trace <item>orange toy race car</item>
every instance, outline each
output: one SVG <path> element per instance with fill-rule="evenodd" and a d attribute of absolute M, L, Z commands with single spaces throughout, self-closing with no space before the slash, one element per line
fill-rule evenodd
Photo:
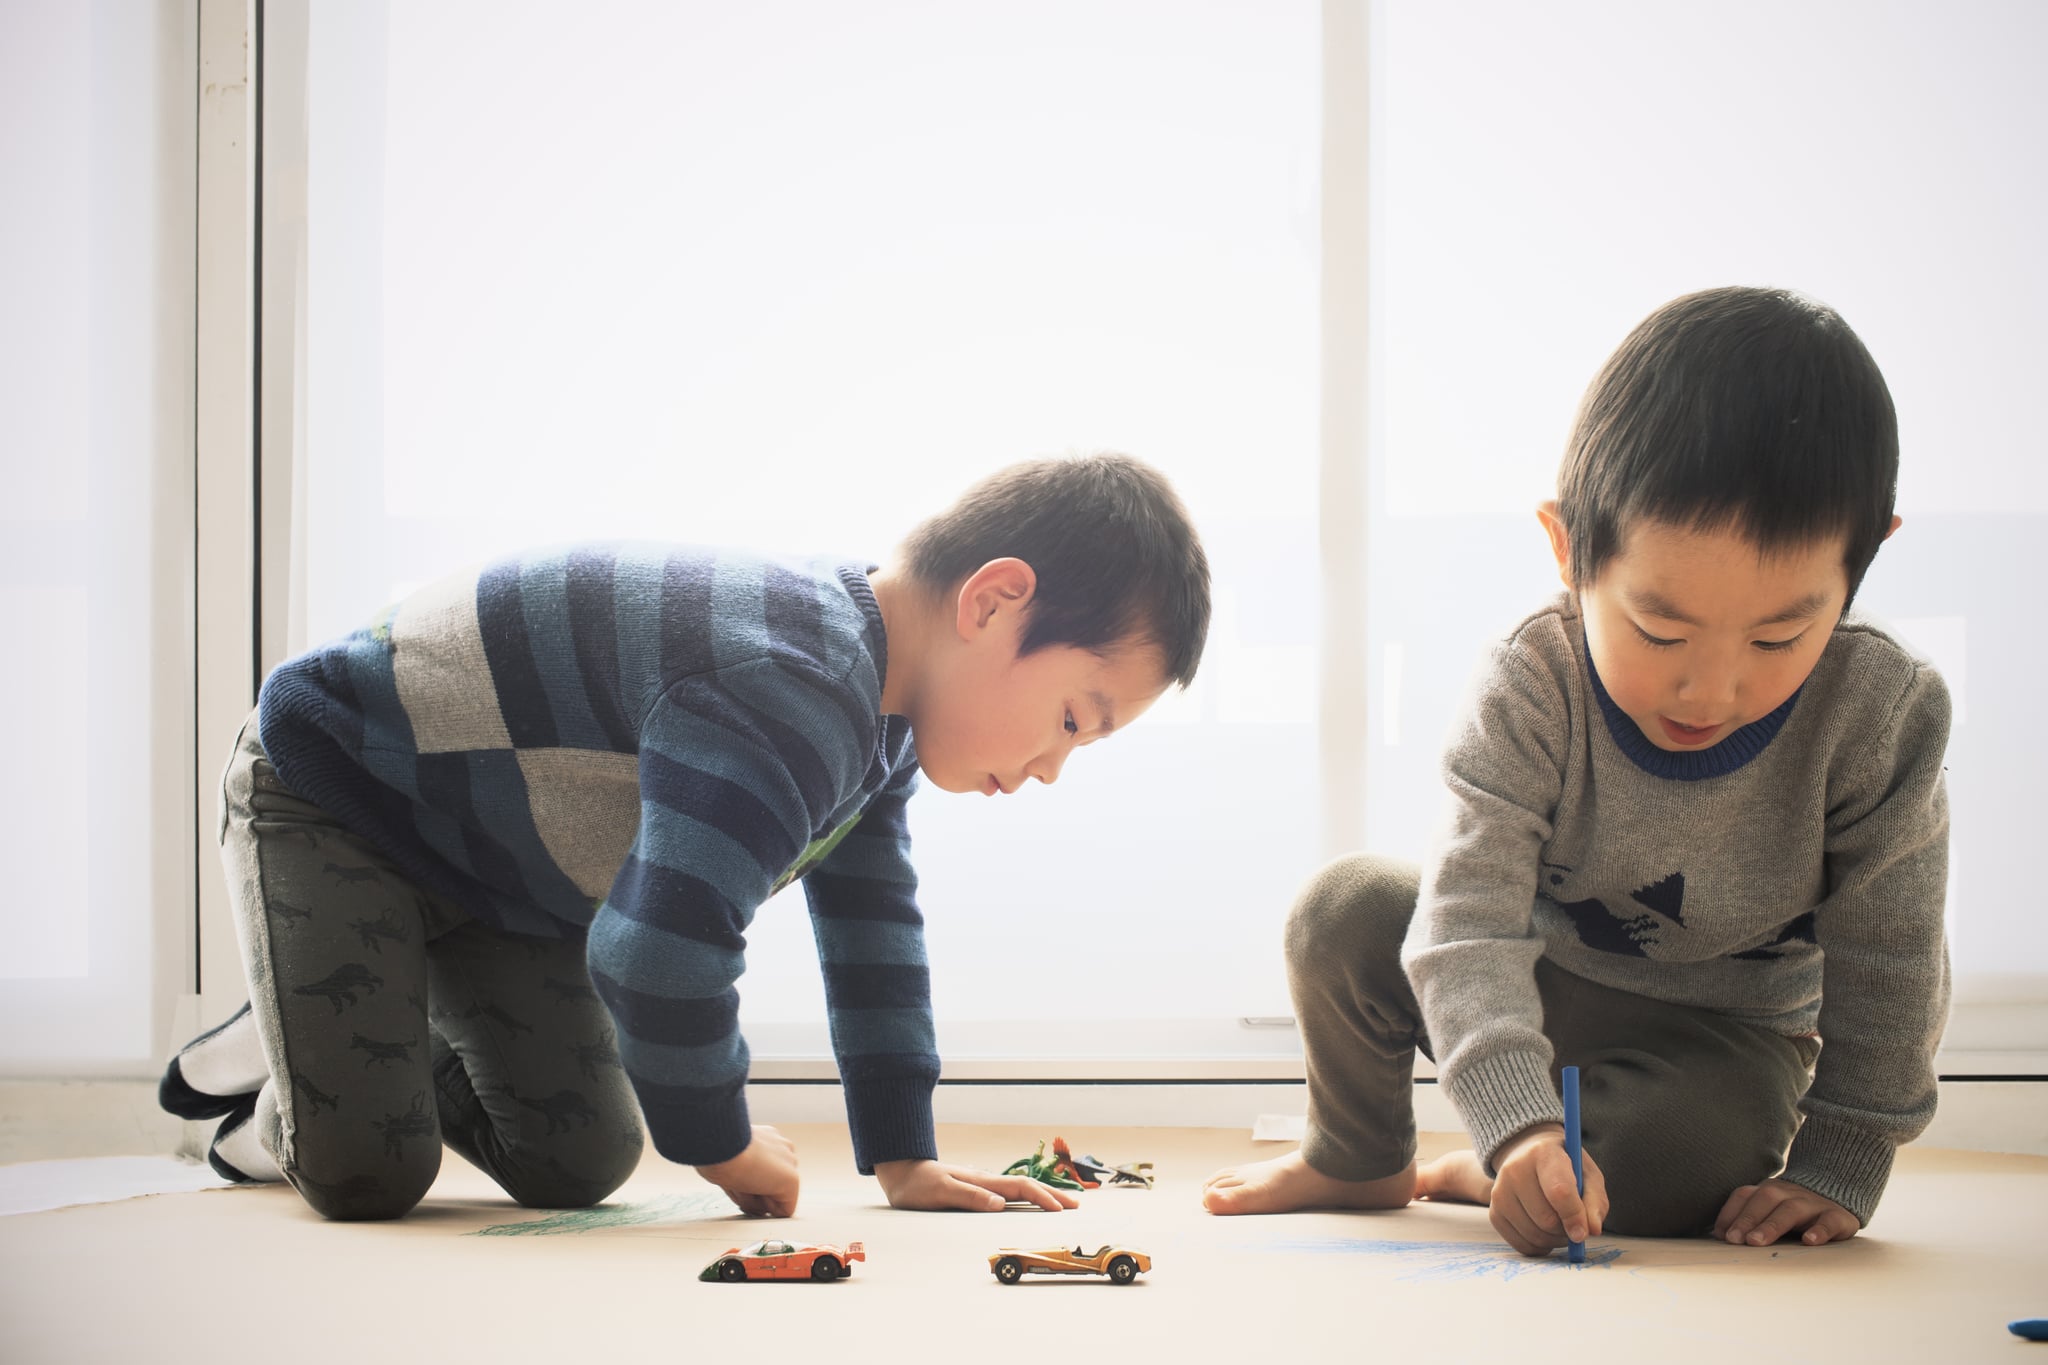
<path fill-rule="evenodd" d="M 1152 1269 L 1152 1257 L 1139 1251 L 1111 1245 L 1102 1247 L 1092 1254 L 1078 1246 L 1069 1251 L 1064 1248 L 1033 1250 L 1004 1248 L 989 1257 L 990 1266 L 998 1281 L 1006 1285 L 1015 1285 L 1025 1274 L 1068 1275 L 1105 1275 L 1115 1284 L 1129 1284 L 1141 1273 Z"/>
<path fill-rule="evenodd" d="M 808 1279 L 828 1282 L 851 1275 L 852 1262 L 866 1260 L 862 1241 L 849 1242 L 844 1248 L 827 1244 L 798 1244 L 766 1239 L 743 1247 L 734 1247 L 721 1254 L 700 1272 L 699 1280 L 735 1282 L 753 1279 Z"/>

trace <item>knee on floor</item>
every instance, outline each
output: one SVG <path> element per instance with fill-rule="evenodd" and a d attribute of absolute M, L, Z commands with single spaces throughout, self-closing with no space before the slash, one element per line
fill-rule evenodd
<path fill-rule="evenodd" d="M 645 1140 L 636 1132 L 599 1151 L 586 1144 L 578 1151 L 567 1154 L 551 1151 L 510 1155 L 492 1175 L 520 1206 L 541 1209 L 570 1209 L 590 1207 L 603 1201 L 627 1181 L 640 1162 Z"/>
<path fill-rule="evenodd" d="M 316 1178 L 302 1166 L 285 1167 L 286 1178 L 318 1214 L 332 1221 L 386 1221 L 404 1216 L 420 1202 L 438 1174 L 439 1156 L 438 1148 L 430 1160 L 415 1159 L 398 1165 L 368 1161 L 325 1172 L 330 1178 Z"/>

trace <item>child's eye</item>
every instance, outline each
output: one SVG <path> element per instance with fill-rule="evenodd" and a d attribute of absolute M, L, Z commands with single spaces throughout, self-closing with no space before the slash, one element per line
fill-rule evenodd
<path fill-rule="evenodd" d="M 1805 631 L 1799 635 L 1783 641 L 1753 641 L 1754 646 L 1765 652 L 1780 652 L 1792 649 L 1804 638 Z"/>
<path fill-rule="evenodd" d="M 1653 636 L 1632 622 L 1632 625 L 1642 642 L 1651 647 L 1661 649 L 1673 647 L 1684 642 L 1680 639 L 1667 639 Z"/>
<path fill-rule="evenodd" d="M 1076 735 L 1078 731 L 1078 725 L 1071 711 L 1066 711 L 1064 719 L 1064 730 L 1070 736 Z"/>

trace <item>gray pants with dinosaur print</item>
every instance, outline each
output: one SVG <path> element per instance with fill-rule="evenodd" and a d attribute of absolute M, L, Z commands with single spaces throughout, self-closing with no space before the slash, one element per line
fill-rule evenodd
<path fill-rule="evenodd" d="M 490 930 L 443 898 L 418 889 L 372 846 L 287 788 L 263 752 L 253 716 L 242 732 L 222 783 L 220 841 L 250 994 L 270 1073 L 256 1105 L 257 1134 L 284 1174 L 316 1211 L 333 1220 L 401 1217 L 421 1199 L 438 1173 L 444 1141 L 530 1208 L 584 1207 L 603 1200 L 632 1173 L 644 1148 L 636 1101 L 618 1060 L 611 1021 L 587 977 L 582 937 L 552 941 Z"/>

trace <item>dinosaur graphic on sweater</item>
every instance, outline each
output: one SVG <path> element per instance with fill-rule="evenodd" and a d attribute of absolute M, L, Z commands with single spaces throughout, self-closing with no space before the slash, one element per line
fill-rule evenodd
<path fill-rule="evenodd" d="M 1630 893 L 1630 898 L 1643 912 L 1624 916 L 1596 898 L 1568 901 L 1539 886 L 1538 896 L 1556 906 L 1568 917 L 1583 943 L 1594 949 L 1621 955 L 1647 957 L 1646 948 L 1656 946 L 1664 921 L 1683 929 L 1684 873 L 1675 872 Z M 1553 887 L 1562 885 L 1569 868 L 1546 863 L 1546 880 Z"/>

